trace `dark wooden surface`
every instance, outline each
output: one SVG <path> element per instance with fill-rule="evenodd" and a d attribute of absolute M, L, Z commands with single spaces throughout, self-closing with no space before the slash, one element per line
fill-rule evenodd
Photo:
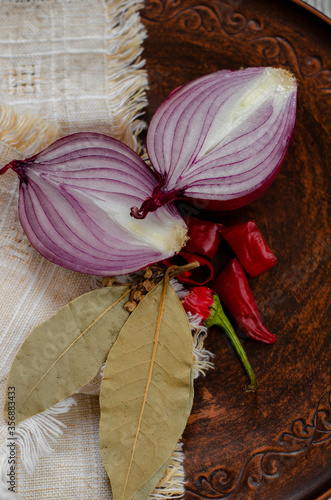
<path fill-rule="evenodd" d="M 187 484 L 186 499 L 286 500 L 331 499 L 331 466 L 330 279 L 331 238 L 329 224 L 330 177 L 331 27 L 329 22 L 299 1 L 219 0 L 147 0 L 141 17 L 148 31 L 144 52 L 150 79 L 148 119 L 162 101 L 174 88 L 199 76 L 223 68 L 238 69 L 243 66 L 281 66 L 291 69 L 299 79 L 299 92 L 297 121 L 292 141 L 280 174 L 266 194 L 249 206 L 230 213 L 204 213 L 200 216 L 228 223 L 254 218 L 278 259 L 278 265 L 251 282 L 252 291 L 259 305 L 264 322 L 279 338 L 274 346 L 267 346 L 247 339 L 242 341 L 259 380 L 257 393 L 245 393 L 246 378 L 243 370 L 219 330 L 210 332 L 206 346 L 215 353 L 215 368 L 197 382 L 194 407 L 184 435 L 185 465 Z"/>

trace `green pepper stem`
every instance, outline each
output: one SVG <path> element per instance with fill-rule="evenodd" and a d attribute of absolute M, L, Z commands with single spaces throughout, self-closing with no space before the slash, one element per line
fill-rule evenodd
<path fill-rule="evenodd" d="M 242 363 L 249 378 L 250 382 L 246 389 L 248 391 L 255 391 L 257 387 L 257 379 L 244 350 L 230 322 L 224 313 L 222 306 L 219 299 L 217 295 L 213 295 L 214 299 L 214 303 L 210 310 L 211 313 L 209 317 L 205 322 L 205 325 L 207 328 L 211 326 L 216 325 L 223 329 L 230 340 L 238 356 Z"/>

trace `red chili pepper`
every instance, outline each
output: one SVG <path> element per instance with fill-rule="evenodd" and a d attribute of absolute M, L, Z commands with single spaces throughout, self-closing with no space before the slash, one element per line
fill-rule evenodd
<path fill-rule="evenodd" d="M 275 265 L 277 261 L 276 258 L 267 245 L 261 233 L 257 227 L 254 220 L 241 223 L 228 227 L 226 227 L 219 225 L 221 234 L 229 245 L 246 271 L 250 277 L 255 277 L 264 272 L 271 267 Z"/>
<path fill-rule="evenodd" d="M 190 293 L 183 298 L 182 304 L 186 312 L 189 312 L 194 315 L 201 317 L 202 322 L 208 319 L 210 315 L 210 309 L 214 302 L 213 292 L 210 288 L 203 286 L 199 286 L 190 289 Z"/>
<path fill-rule="evenodd" d="M 190 289 L 190 293 L 182 300 L 182 304 L 186 312 L 190 312 L 194 315 L 200 316 L 201 322 L 208 328 L 214 325 L 221 327 L 225 332 L 231 341 L 235 350 L 243 365 L 250 380 L 250 384 L 246 390 L 253 391 L 256 389 L 257 385 L 256 377 L 243 348 L 231 324 L 225 314 L 218 296 L 208 287 L 200 286 L 202 287 L 194 287 Z"/>
<path fill-rule="evenodd" d="M 184 272 L 177 276 L 177 279 L 183 283 L 191 285 L 203 285 L 209 281 L 213 278 L 214 271 L 214 267 L 209 259 L 201 255 L 182 250 L 175 256 L 170 259 L 167 259 L 163 261 L 167 266 L 174 265 L 183 265 L 197 261 L 200 263 L 200 267 L 189 271 Z"/>
<path fill-rule="evenodd" d="M 269 332 L 262 323 L 257 306 L 252 294 L 244 271 L 241 265 L 237 259 L 232 259 L 215 279 L 210 283 L 210 287 L 217 293 L 220 299 L 228 309 L 239 327 L 250 338 L 267 343 L 274 343 L 276 340 L 276 336 Z"/>
<path fill-rule="evenodd" d="M 192 216 L 188 216 L 186 220 L 189 240 L 186 245 L 185 250 L 203 255 L 211 259 L 214 257 L 221 241 L 221 235 L 219 229 L 219 225 L 213 222 L 201 220 Z"/>

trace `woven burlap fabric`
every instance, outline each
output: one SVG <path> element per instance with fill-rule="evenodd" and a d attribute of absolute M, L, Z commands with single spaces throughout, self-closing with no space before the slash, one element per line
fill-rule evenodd
<path fill-rule="evenodd" d="M 14 158 L 22 158 L 36 153 L 59 136 L 85 130 L 102 132 L 122 140 L 138 150 L 136 135 L 144 125 L 138 117 L 145 104 L 146 74 L 139 59 L 144 33 L 139 18 L 139 3 L 134 0 L 125 1 L 87 0 L 1 0 L 0 5 L 0 108 L 0 167 Z M 90 289 L 91 277 L 61 268 L 45 260 L 31 247 L 20 226 L 17 208 L 19 183 L 14 173 L 10 171 L 0 178 L 0 257 L 1 307 L 0 342 L 0 445 L 7 437 L 7 426 L 2 414 L 5 398 L 6 379 L 16 352 L 31 330 L 73 299 Z M 30 477 L 19 465 L 16 491 L 26 500 L 101 500 L 111 498 L 109 482 L 100 458 L 98 429 L 99 419 L 98 397 L 80 394 L 75 397 L 77 404 L 61 418 L 67 426 L 62 436 L 54 445 L 54 454 L 40 460 L 34 473 Z"/>

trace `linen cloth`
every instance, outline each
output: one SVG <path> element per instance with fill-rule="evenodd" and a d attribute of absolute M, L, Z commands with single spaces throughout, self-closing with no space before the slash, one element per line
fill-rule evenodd
<path fill-rule="evenodd" d="M 145 34 L 139 18 L 140 3 L 136 0 L 1 0 L 0 6 L 0 167 L 15 158 L 27 157 L 41 150 L 59 136 L 86 130 L 104 133 L 120 139 L 138 151 L 137 133 L 145 126 L 139 116 L 146 103 L 145 93 L 147 78 L 140 55 Z M 47 319 L 70 301 L 90 289 L 91 277 L 69 271 L 47 261 L 32 248 L 22 231 L 18 217 L 18 180 L 12 171 L 0 178 L 0 294 L 1 323 L 0 328 L 0 445 L 7 439 L 7 425 L 3 416 L 7 375 L 17 350 L 34 327 Z M 23 500 L 101 500 L 111 498 L 109 482 L 99 453 L 99 413 L 98 398 L 81 394 L 75 397 L 77 405 L 72 407 L 61 419 L 67 427 L 54 445 L 54 454 L 40 460 L 33 475 L 28 475 L 19 464 L 15 489 Z M 1 500 L 12 496 L 3 489 L 0 493 Z"/>
<path fill-rule="evenodd" d="M 316 9 L 320 11 L 324 14 L 329 17 L 331 17 L 331 0 L 305 0 L 306 4 L 307 3 Z"/>

